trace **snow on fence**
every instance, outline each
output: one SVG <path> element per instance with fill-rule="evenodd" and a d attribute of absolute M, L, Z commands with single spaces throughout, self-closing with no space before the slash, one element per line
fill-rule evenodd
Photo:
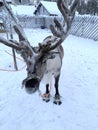
<path fill-rule="evenodd" d="M 91 39 L 98 40 L 98 17 L 94 16 L 79 16 L 77 15 L 74 20 L 72 26 L 71 31 L 70 33 L 74 35 L 82 37 Z M 34 16 L 22 16 L 24 17 L 18 16 L 20 22 L 23 27 L 28 28 L 49 28 L 50 24 L 53 24 L 53 17 L 37 16 L 38 17 Z"/>
<path fill-rule="evenodd" d="M 44 24 L 44 18 L 43 17 L 29 16 L 24 16 L 26 15 L 22 16 L 19 16 L 17 15 L 18 18 L 22 26 L 22 27 L 27 28 L 41 28 L 39 27 L 44 26 L 45 22 Z"/>
<path fill-rule="evenodd" d="M 2 15 L 0 15 L 0 32 L 7 32 L 8 28 L 7 30 L 7 22 L 6 18 L 2 17 Z"/>

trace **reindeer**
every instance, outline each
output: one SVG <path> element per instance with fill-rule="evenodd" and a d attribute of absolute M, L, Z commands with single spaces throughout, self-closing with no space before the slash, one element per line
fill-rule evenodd
<path fill-rule="evenodd" d="M 14 21 L 14 23 L 13 27 L 19 38 L 19 41 L 13 40 L 7 40 L 4 38 L 0 37 L 0 42 L 12 48 L 16 49 L 17 53 L 19 53 L 24 60 L 27 66 L 27 77 L 23 80 L 22 84 L 28 93 L 31 94 L 39 90 L 40 83 L 43 82 L 45 83 L 46 87 L 46 97 L 43 99 L 47 102 L 50 101 L 50 97 L 49 84 L 52 76 L 54 76 L 55 84 L 54 83 L 55 89 L 54 103 L 59 105 L 63 102 L 61 102 L 61 97 L 59 91 L 59 81 L 61 70 L 62 65 L 62 61 L 64 54 L 63 48 L 61 44 L 62 44 L 69 34 L 70 29 L 75 15 L 76 8 L 78 4 L 79 0 L 73 0 L 72 4 L 69 7 L 68 4 L 68 0 L 65 0 L 65 2 L 62 0 L 57 0 L 57 5 L 64 19 L 64 24 L 63 24 L 56 19 L 58 18 L 54 18 L 54 25 L 50 25 L 50 29 L 53 35 L 49 36 L 44 39 L 42 43 L 39 43 L 37 47 L 35 47 L 31 46 L 23 30 L 23 29 L 17 20 L 17 19 L 10 8 L 9 7 L 5 0 L 3 0 L 5 7 L 9 13 L 11 17 Z"/>

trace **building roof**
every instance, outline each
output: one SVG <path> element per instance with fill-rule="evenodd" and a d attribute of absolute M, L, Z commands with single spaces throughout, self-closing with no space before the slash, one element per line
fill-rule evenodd
<path fill-rule="evenodd" d="M 14 14 L 21 15 L 33 16 L 33 14 L 35 10 L 35 6 L 29 5 L 18 5 L 14 6 L 16 5 L 11 5 L 12 11 L 13 9 Z"/>
<path fill-rule="evenodd" d="M 12 0 L 5 0 L 8 2 L 12 2 Z M 4 2 L 1 0 L 0 0 L 0 2 Z"/>
<path fill-rule="evenodd" d="M 50 15 L 61 15 L 61 14 L 57 6 L 57 3 L 55 2 L 44 1 L 40 1 L 40 2 L 36 9 L 34 13 L 36 14 L 37 11 L 42 4 L 47 11 L 48 11 Z"/>
<path fill-rule="evenodd" d="M 0 7 L 2 7 L 4 5 L 2 0 L 0 0 Z M 6 0 L 7 3 L 11 4 L 12 2 L 12 0 Z"/>
<path fill-rule="evenodd" d="M 0 7 L 2 7 L 4 5 L 2 0 L 0 0 Z M 12 2 L 12 0 L 6 0 L 7 2 L 7 3 L 11 4 Z"/>

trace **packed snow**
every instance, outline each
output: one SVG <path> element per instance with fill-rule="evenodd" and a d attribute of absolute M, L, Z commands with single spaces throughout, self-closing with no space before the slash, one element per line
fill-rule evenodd
<path fill-rule="evenodd" d="M 21 88 L 21 84 L 22 80 L 26 77 L 26 67 L 24 62 L 21 57 L 17 54 L 17 59 L 19 71 L 14 71 L 13 63 L 13 59 L 11 55 L 12 50 L 4 45 L 0 43 L 0 130 L 57 130 L 98 130 L 98 70 L 98 42 L 91 40 L 69 35 L 69 36 L 62 45 L 63 45 L 65 54 L 64 56 L 61 75 L 60 79 L 59 86 L 60 93 L 62 97 L 62 105 L 57 105 L 53 104 L 53 98 L 55 91 L 54 92 L 53 80 L 52 83 L 51 93 L 52 97 L 49 103 L 44 102 L 37 92 L 31 95 L 27 94 L 25 90 Z M 51 34 L 49 30 L 33 29 L 25 29 L 26 34 L 28 37 L 30 42 L 35 46 L 40 42 L 47 36 Z M 40 89 L 43 94 L 45 91 L 45 85 L 41 83 Z M 17 39 L 16 33 L 13 37 Z M 5 34 L 4 35 L 5 38 Z"/>

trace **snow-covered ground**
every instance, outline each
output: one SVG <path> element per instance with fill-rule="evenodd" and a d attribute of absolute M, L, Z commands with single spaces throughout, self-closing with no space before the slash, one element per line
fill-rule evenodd
<path fill-rule="evenodd" d="M 52 100 L 48 103 L 43 102 L 41 98 L 38 93 L 31 95 L 27 94 L 24 89 L 21 89 L 21 82 L 26 76 L 25 64 L 22 60 L 18 59 L 17 60 L 20 71 L 13 71 L 13 61 L 12 56 L 7 53 L 7 52 L 11 53 L 11 49 L 7 47 L 0 43 L 0 130 L 98 130 L 98 43 L 92 40 L 86 39 L 81 38 L 70 35 L 63 44 L 65 54 L 64 56 L 62 69 L 59 86 L 61 97 L 62 95 L 62 105 L 58 106 L 53 104 Z M 49 30 L 31 29 L 25 29 L 26 34 L 27 34 L 29 39 L 32 43 L 32 45 L 35 45 L 43 40 L 45 36 L 50 35 Z M 40 89 L 43 93 L 45 88 L 42 83 Z M 52 84 L 51 94 L 54 96 L 54 89 Z M 11 71 L 2 71 L 2 69 L 7 70 Z M 18 56 L 19 59 L 19 55 Z"/>

